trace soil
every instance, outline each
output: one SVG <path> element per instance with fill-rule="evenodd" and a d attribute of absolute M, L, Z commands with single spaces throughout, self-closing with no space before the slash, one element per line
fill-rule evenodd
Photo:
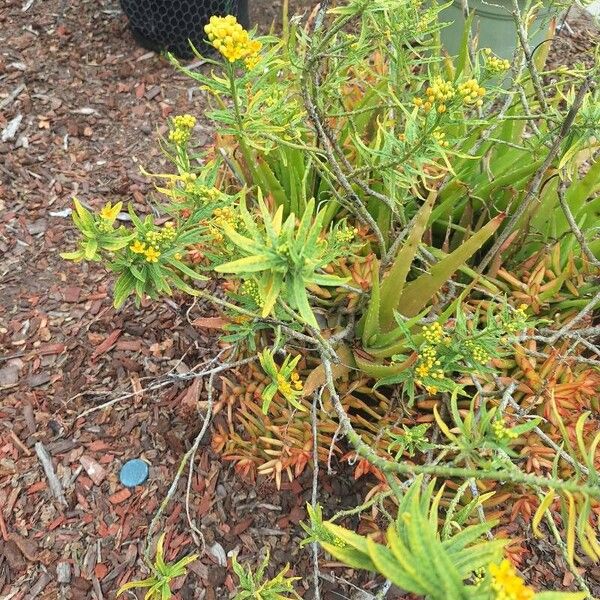
<path fill-rule="evenodd" d="M 102 268 L 63 261 L 58 253 L 71 248 L 75 237 L 69 216 L 73 195 L 93 208 L 123 198 L 144 211 L 152 190 L 139 167 L 159 172 L 167 168 L 156 142 L 170 114 L 188 112 L 201 116 L 206 108 L 206 97 L 164 59 L 135 45 L 116 0 L 4 0 L 0 13 L 0 231 L 0 598 L 19 600 L 26 598 L 113 598 L 120 584 L 145 575 L 142 555 L 150 521 L 167 492 L 182 456 L 201 427 L 202 394 L 196 385 L 168 374 L 183 374 L 216 356 L 216 341 L 211 331 L 191 325 L 194 316 L 211 316 L 210 308 L 168 300 L 136 309 L 129 304 L 118 313 L 111 307 L 111 278 Z M 310 552 L 297 546 L 311 485 L 309 473 L 278 491 L 271 480 L 260 479 L 256 485 L 247 484 L 210 450 L 208 437 L 198 451 L 190 495 L 191 515 L 204 535 L 208 551 L 190 566 L 189 574 L 175 584 L 179 600 L 229 598 L 234 582 L 225 558 L 237 550 L 241 561 L 255 562 L 266 547 L 272 549 L 271 573 L 289 562 L 295 575 L 305 575 L 304 598 L 310 598 Z M 168 561 L 197 550 L 184 511 L 185 477 L 159 526 L 165 533 Z M 356 589 L 373 590 L 379 582 L 322 561 L 324 599 L 352 597 Z M 359 503 L 363 489 L 342 471 L 336 476 L 320 475 L 321 501 L 328 512 Z M 529 542 L 532 559 L 527 567 L 539 583 L 570 586 L 563 566 L 550 549 Z M 151 463 L 149 482 L 130 491 L 117 481 L 121 464 L 137 456 Z M 36 452 L 36 444 L 51 455 L 54 471 L 64 493 L 64 504 L 55 498 Z M 280 18 L 280 5 L 256 2 L 251 15 L 263 31 Z M 556 46 L 558 54 L 568 56 L 582 44 L 578 27 Z M 194 139 L 198 147 L 211 141 L 210 125 L 200 120 Z M 121 394 L 125 397 L 110 408 L 77 418 L 83 411 Z M 310 12 L 311 2 L 291 2 L 290 12 Z M 149 390 L 154 382 L 167 382 L 162 388 Z"/>

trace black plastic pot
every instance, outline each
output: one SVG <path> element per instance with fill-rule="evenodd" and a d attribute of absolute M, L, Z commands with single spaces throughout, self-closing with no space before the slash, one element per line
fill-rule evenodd
<path fill-rule="evenodd" d="M 202 46 L 205 39 L 204 26 L 213 15 L 224 16 L 232 13 L 244 27 L 248 27 L 248 0 L 120 0 L 122 8 L 129 19 L 130 28 L 135 38 L 143 47 L 156 51 L 168 51 L 180 58 L 191 58 L 193 54 L 189 41 L 199 50 L 207 50 Z"/>

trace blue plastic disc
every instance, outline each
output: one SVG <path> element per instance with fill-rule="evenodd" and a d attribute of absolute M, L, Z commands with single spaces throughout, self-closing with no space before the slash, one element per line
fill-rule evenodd
<path fill-rule="evenodd" d="M 122 467 L 119 474 L 120 483 L 127 487 L 134 487 L 142 484 L 148 479 L 149 473 L 149 467 L 147 463 L 140 459 L 133 459 L 126 462 Z"/>

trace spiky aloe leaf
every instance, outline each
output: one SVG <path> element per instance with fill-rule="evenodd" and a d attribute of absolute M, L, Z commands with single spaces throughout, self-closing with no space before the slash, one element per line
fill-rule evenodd
<path fill-rule="evenodd" d="M 388 331 L 394 323 L 394 310 L 399 310 L 399 304 L 408 274 L 411 267 L 421 239 L 427 226 L 437 195 L 433 191 L 419 210 L 415 217 L 413 226 L 405 243 L 399 252 L 390 270 L 381 284 L 380 317 L 380 324 L 383 331 Z"/>
<path fill-rule="evenodd" d="M 410 318 L 418 314 L 429 302 L 433 297 L 463 264 L 472 257 L 493 234 L 498 228 L 506 216 L 502 213 L 489 222 L 458 248 L 437 263 L 433 265 L 429 273 L 424 274 L 406 286 L 400 298 L 398 305 L 399 312 L 406 317 Z"/>

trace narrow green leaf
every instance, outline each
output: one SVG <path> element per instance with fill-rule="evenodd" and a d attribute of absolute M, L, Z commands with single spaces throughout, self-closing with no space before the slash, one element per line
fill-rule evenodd
<path fill-rule="evenodd" d="M 136 279 L 128 269 L 122 273 L 115 283 L 113 295 L 114 308 L 120 308 L 126 299 L 135 287 Z"/>
<path fill-rule="evenodd" d="M 458 248 L 430 268 L 430 272 L 421 276 L 407 285 L 398 302 L 398 311 L 406 317 L 412 317 L 418 314 L 432 298 L 464 263 L 479 250 L 484 243 L 493 235 L 504 219 L 504 214 L 500 214 L 484 226 Z"/>
<path fill-rule="evenodd" d="M 396 257 L 390 270 L 381 283 L 381 301 L 380 324 L 383 331 L 389 331 L 394 323 L 394 310 L 399 310 L 400 302 L 406 280 L 419 246 L 420 242 L 428 223 L 437 195 L 431 191 L 426 201 L 420 208 L 413 221 L 412 227 L 407 239 Z"/>
<path fill-rule="evenodd" d="M 370 294 L 368 305 L 363 327 L 362 338 L 363 346 L 367 347 L 373 337 L 377 335 L 380 331 L 380 295 L 379 272 L 377 260 L 372 269 L 372 288 Z"/>
<path fill-rule="evenodd" d="M 215 267 L 214 271 L 221 273 L 241 274 L 259 272 L 278 266 L 275 257 L 262 254 L 264 255 L 258 255 L 250 256 L 235 260 Z"/>

